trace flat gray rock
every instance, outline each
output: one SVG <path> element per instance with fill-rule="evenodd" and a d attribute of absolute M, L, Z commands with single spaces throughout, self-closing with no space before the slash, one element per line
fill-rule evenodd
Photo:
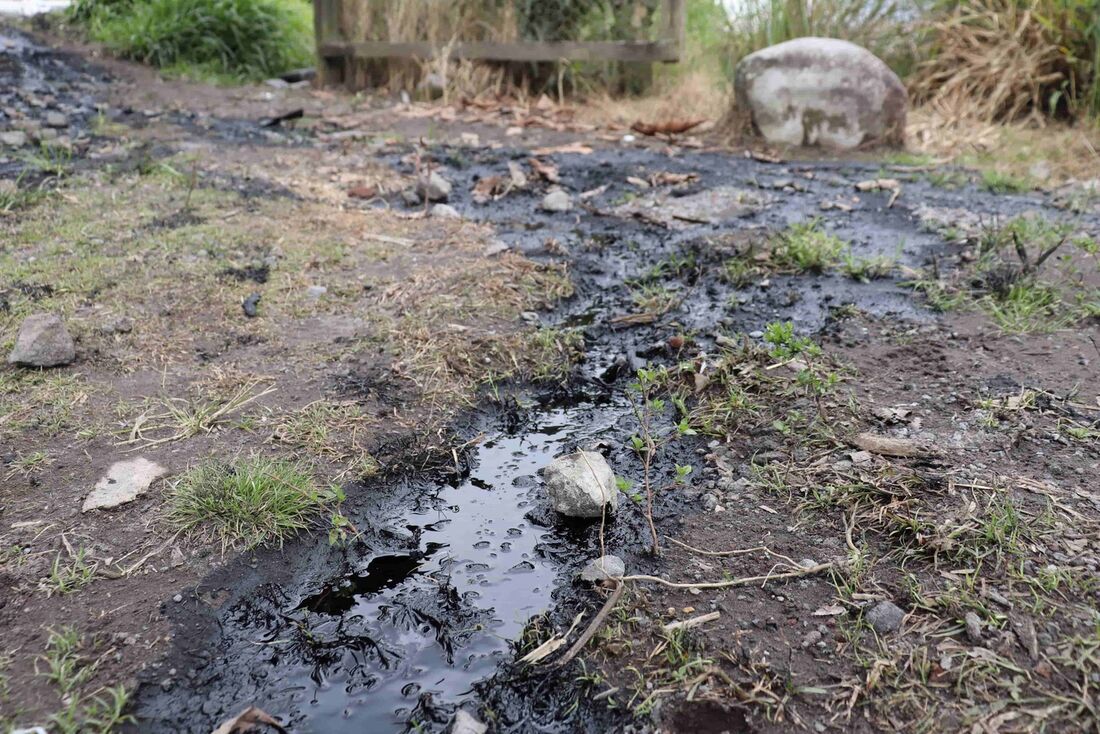
<path fill-rule="evenodd" d="M 849 42 L 830 38 L 804 37 L 778 44 L 746 56 L 738 63 L 735 74 L 735 94 L 738 114 L 750 116 L 753 127 L 769 142 L 788 145 L 821 146 L 845 150 L 877 144 L 901 145 L 904 140 L 908 103 L 906 89 L 897 76 L 884 62 L 865 49 Z"/>
<path fill-rule="evenodd" d="M 28 138 L 25 132 L 18 130 L 12 130 L 0 133 L 0 143 L 10 147 L 20 147 L 25 146 L 28 142 Z"/>
<path fill-rule="evenodd" d="M 50 367 L 66 365 L 75 360 L 75 347 L 72 339 L 60 318 L 54 314 L 46 313 L 38 313 L 26 317 L 17 336 L 14 348 L 7 359 L 10 364 L 31 367 Z"/>
<path fill-rule="evenodd" d="M 555 510 L 570 517 L 587 518 L 600 518 L 605 510 L 612 513 L 618 506 L 618 492 L 614 473 L 604 457 L 596 452 L 582 451 L 556 458 L 543 472 L 547 493 Z"/>
<path fill-rule="evenodd" d="M 541 207 L 544 211 L 557 213 L 568 212 L 572 207 L 572 199 L 566 191 L 559 189 L 548 192 L 541 203 Z"/>
<path fill-rule="evenodd" d="M 426 200 L 432 202 L 437 202 L 446 201 L 450 196 L 452 189 L 452 184 L 435 171 L 432 171 L 428 176 L 422 177 L 417 182 L 415 191 L 422 200 Z"/>
<path fill-rule="evenodd" d="M 614 555 L 606 555 L 592 560 L 581 570 L 580 577 L 584 580 L 593 583 L 609 579 L 617 579 L 625 576 L 625 564 L 622 559 Z"/>
<path fill-rule="evenodd" d="M 166 473 L 166 469 L 158 464 L 141 457 L 132 460 L 117 462 L 110 467 L 107 474 L 97 482 L 95 487 L 85 500 L 82 507 L 83 513 L 91 510 L 113 508 L 132 501 L 143 495 L 154 481 Z"/>

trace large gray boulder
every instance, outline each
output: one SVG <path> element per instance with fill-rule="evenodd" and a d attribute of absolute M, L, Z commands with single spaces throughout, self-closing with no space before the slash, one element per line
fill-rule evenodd
<path fill-rule="evenodd" d="M 580 451 L 575 453 L 559 457 L 544 469 L 543 476 L 548 495 L 555 510 L 567 516 L 581 518 L 600 518 L 605 510 L 610 513 L 617 509 L 618 495 L 615 475 L 602 455 L 596 452 Z"/>
<path fill-rule="evenodd" d="M 32 367 L 50 367 L 66 365 L 75 360 L 75 348 L 73 340 L 59 317 L 49 313 L 37 313 L 26 317 L 17 336 L 14 348 L 7 359 L 10 364 Z"/>
<path fill-rule="evenodd" d="M 771 143 L 851 149 L 863 146 L 903 144 L 908 104 L 906 89 L 898 77 L 884 62 L 862 47 L 840 39 L 805 37 L 774 45 L 747 56 L 740 61 L 735 71 L 735 94 L 738 113 L 751 115 L 752 127 Z"/>

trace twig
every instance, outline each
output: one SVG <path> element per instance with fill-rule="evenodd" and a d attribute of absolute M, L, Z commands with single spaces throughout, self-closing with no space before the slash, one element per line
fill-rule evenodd
<path fill-rule="evenodd" d="M 616 583 L 615 588 L 593 620 L 585 629 L 577 640 L 561 658 L 555 663 L 555 667 L 563 667 L 571 662 L 581 651 L 604 622 L 619 601 L 625 589 L 624 583 Z"/>
<path fill-rule="evenodd" d="M 673 588 L 686 588 L 709 589 L 726 588 L 751 584 L 755 583 L 814 575 L 833 568 L 835 564 L 831 562 L 783 573 L 740 578 L 717 582 L 679 583 L 668 581 L 659 577 L 647 575 L 632 575 L 622 577 L 621 581 L 649 581 Z"/>
<path fill-rule="evenodd" d="M 663 630 L 667 632 L 683 629 L 688 629 L 719 619 L 721 615 L 720 611 L 715 611 L 684 620 L 680 620 L 668 623 L 663 626 Z"/>
<path fill-rule="evenodd" d="M 795 567 L 799 567 L 799 564 L 793 559 L 788 556 L 774 552 L 765 546 L 761 546 L 745 549 L 737 549 L 726 551 L 709 551 L 696 548 L 666 535 L 666 538 L 673 543 L 697 554 L 716 557 L 725 557 L 737 555 L 742 555 L 757 552 L 763 552 L 771 556 L 785 560 Z"/>

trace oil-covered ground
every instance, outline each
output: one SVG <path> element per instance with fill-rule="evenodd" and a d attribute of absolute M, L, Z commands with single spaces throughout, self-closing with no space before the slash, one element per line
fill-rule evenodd
<path fill-rule="evenodd" d="M 5 368 L 2 411 L 9 482 L 2 491 L 3 578 L 14 592 L 1 606 L 4 724 L 104 720 L 108 686 L 128 686 L 112 724 L 138 731 L 206 732 L 253 704 L 298 732 L 446 731 L 460 706 L 497 731 L 1084 730 L 1095 724 L 1100 429 L 1098 215 L 1095 188 L 995 194 L 968 172 L 911 160 L 789 161 L 649 140 L 597 144 L 578 154 L 571 134 L 533 131 L 517 138 L 489 126 L 415 118 L 388 104 L 299 89 L 155 87 L 142 70 L 35 50 L 16 33 L 4 66 L 40 86 L 15 117 L 36 119 L 53 106 L 69 117 L 71 146 L 16 145 L 0 168 L 15 185 L 4 222 L 4 339 L 34 310 L 61 312 L 77 336 L 77 363 L 45 374 Z M 345 491 L 338 538 L 320 526 L 274 547 L 226 550 L 200 532 L 180 532 L 166 510 L 191 466 L 258 454 L 299 459 Z M 606 525 L 566 520 L 549 508 L 538 473 L 553 457 L 580 448 L 603 452 L 621 480 L 621 507 Z M 605 551 L 625 559 L 624 594 L 570 664 L 516 662 L 554 634 L 580 635 L 610 592 L 576 579 L 581 567 Z M 79 512 L 80 498 L 112 462 L 136 451 L 169 471 L 146 497 L 111 511 Z M 428 168 L 447 179 L 456 219 L 404 196 Z M 569 211 L 546 211 L 542 200 L 556 186 L 570 195 Z M 295 106 L 306 111 L 294 130 L 264 124 Z M 176 423 L 180 405 L 209 420 Z"/>

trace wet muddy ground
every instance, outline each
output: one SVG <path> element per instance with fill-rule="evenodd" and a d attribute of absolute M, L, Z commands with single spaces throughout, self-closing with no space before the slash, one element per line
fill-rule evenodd
<path fill-rule="evenodd" d="M 923 171 L 892 170 L 877 162 L 761 162 L 736 153 L 652 144 L 601 147 L 589 154 L 545 153 L 575 203 L 570 213 L 547 213 L 539 208 L 547 183 L 538 181 L 486 205 L 472 200 L 478 181 L 533 157 L 527 146 L 393 143 L 359 150 L 300 132 L 270 135 L 255 120 L 144 114 L 115 106 L 103 112 L 113 122 L 139 130 L 166 124 L 217 151 L 251 147 L 263 159 L 283 148 L 308 148 L 350 166 L 370 163 L 403 178 L 415 175 L 414 157 L 427 157 L 455 187 L 449 203 L 467 220 L 490 226 L 494 239 L 532 262 L 567 266 L 574 293 L 550 309 L 522 315 L 528 325 L 580 333 L 584 356 L 561 383 L 491 385 L 448 428 L 448 450 L 424 463 L 390 448 L 394 466 L 414 467 L 346 485 L 345 511 L 359 533 L 349 544 L 332 546 L 324 535 L 299 537 L 281 549 L 244 553 L 185 586 L 155 587 L 172 639 L 140 673 L 131 706 L 135 731 L 207 732 L 249 704 L 259 706 L 300 732 L 445 731 L 460 706 L 504 732 L 692 731 L 885 730 L 895 721 L 869 701 L 893 693 L 868 683 L 865 646 L 881 642 L 859 622 L 871 603 L 896 598 L 915 623 L 893 649 L 939 643 L 936 675 L 945 680 L 961 608 L 940 609 L 904 599 L 906 570 L 922 581 L 962 569 L 895 556 L 889 533 L 870 522 L 856 533 L 845 524 L 867 506 L 809 510 L 796 482 L 770 488 L 753 467 L 786 467 L 786 473 L 853 460 L 845 438 L 865 429 L 952 445 L 952 458 L 932 467 L 939 481 L 985 486 L 1009 471 L 1078 488 L 1066 499 L 1083 531 L 1096 525 L 1096 440 L 1054 442 L 1044 449 L 1055 459 L 1035 460 L 1023 435 L 998 457 L 990 429 L 972 425 L 980 394 L 998 399 L 1032 386 L 1088 404 L 1096 399 L 1095 316 L 1051 334 L 1005 337 L 979 313 L 940 314 L 910 284 L 930 267 L 965 268 L 972 235 L 1028 212 L 1096 236 L 1100 222 L 1095 206 L 1071 212 L 1053 194 L 995 195 L 970 184 L 945 189 Z M 737 430 L 701 431 L 668 444 L 653 468 L 662 487 L 653 511 L 658 531 L 701 549 L 768 547 L 793 559 L 829 560 L 859 545 L 875 561 L 845 597 L 840 572 L 715 592 L 689 584 L 772 572 L 774 560 L 717 560 L 669 544 L 660 558 L 651 554 L 643 502 L 625 500 L 606 527 L 567 521 L 550 511 L 537 474 L 553 457 L 578 448 L 602 451 L 618 475 L 641 487 L 642 465 L 629 443 L 640 430 L 631 388 L 639 368 L 717 362 L 734 349 L 764 350 L 763 332 L 778 321 L 823 344 L 851 389 L 816 405 L 840 430 L 823 446 L 811 419 L 802 438 L 787 407 L 814 413 L 803 392 L 789 388 L 761 394 Z M 583 660 L 563 670 L 515 664 L 518 655 L 603 604 L 603 593 L 575 579 L 580 568 L 603 550 L 623 557 L 629 572 L 688 582 L 681 590 L 632 584 L 623 607 Z M 987 635 L 984 645 L 1028 679 L 1095 704 L 1093 695 L 1036 667 L 1040 654 L 1053 661 L 1063 640 L 1088 633 L 1089 608 L 1095 618 L 1095 586 L 1075 582 L 1062 589 L 1067 615 L 1035 613 L 1043 639 L 1035 656 L 1027 646 Z M 757 258 L 774 234 L 808 221 L 848 244 L 854 260 L 888 259 L 888 272 L 863 282 L 832 266 L 823 273 L 782 271 Z M 111 83 L 92 71 L 73 72 L 71 87 L 44 90 L 72 108 L 77 171 L 103 141 L 89 127 L 96 91 Z M 323 393 L 375 407 L 393 386 L 364 364 L 315 376 Z M 1095 580 L 1097 549 L 1086 533 L 1079 567 L 1034 536 L 1020 562 L 1073 566 Z M 718 610 L 722 620 L 676 641 L 693 651 L 674 662 L 660 624 Z M 219 177 L 266 198 L 295 195 L 275 171 L 258 166 L 248 180 Z M 418 214 L 393 195 L 351 207 Z M 857 182 L 897 178 L 903 191 L 858 192 Z M 730 277 L 729 262 L 746 259 L 761 269 L 742 279 Z M 640 186 L 665 173 L 693 175 L 683 183 Z M 878 470 L 929 472 L 920 462 L 902 468 L 874 457 Z M 987 623 L 1009 629 L 1024 617 L 990 614 Z M 26 166 L 15 156 L 0 171 L 11 180 Z M 143 148 L 142 156 L 170 156 L 174 144 Z M 24 68 L 35 58 L 19 40 L 15 57 Z M 677 464 L 693 467 L 687 483 L 673 484 Z M 693 408 L 709 397 L 705 386 L 688 397 Z M 673 426 L 680 417 L 667 405 L 658 417 Z M 1001 711 L 997 703 L 980 701 L 981 717 Z M 871 409 L 911 406 L 882 419 Z M 1060 708 L 1051 721 L 1082 721 Z M 1084 686 L 1100 671 L 1084 662 Z M 1073 425 L 1093 425 L 1089 407 Z M 966 500 L 983 501 L 966 485 Z M 808 481 L 836 485 L 835 476 Z"/>

